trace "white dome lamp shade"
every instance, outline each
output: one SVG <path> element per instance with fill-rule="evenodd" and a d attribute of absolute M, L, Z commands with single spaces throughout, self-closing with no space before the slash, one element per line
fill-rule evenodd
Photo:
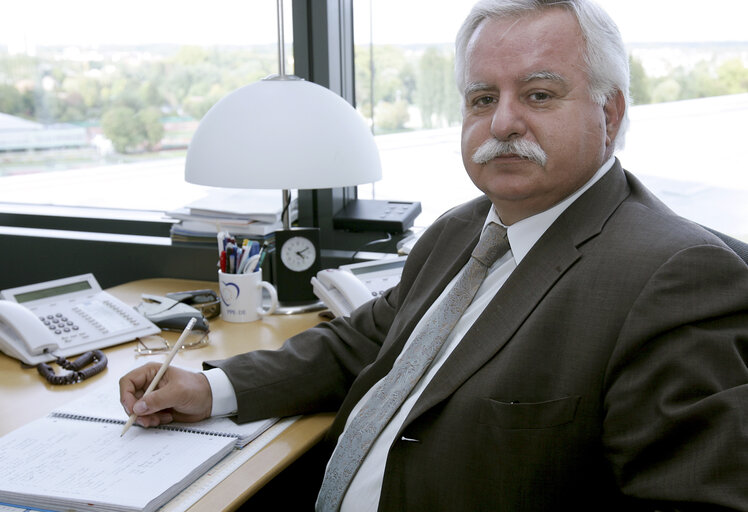
<path fill-rule="evenodd" d="M 381 165 L 378 150 L 372 133 L 361 115 L 345 100 L 325 87 L 285 74 L 282 0 L 278 0 L 279 74 L 237 89 L 216 103 L 203 117 L 188 147 L 185 166 L 185 180 L 192 183 L 219 187 L 259 189 L 283 189 L 284 212 L 291 197 L 287 189 L 315 189 L 352 186 L 381 180 Z M 284 214 L 284 229 L 288 229 L 288 217 Z"/>

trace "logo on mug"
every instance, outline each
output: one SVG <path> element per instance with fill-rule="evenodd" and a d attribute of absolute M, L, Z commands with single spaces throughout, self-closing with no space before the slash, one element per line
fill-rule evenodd
<path fill-rule="evenodd" d="M 235 282 L 222 282 L 223 287 L 221 289 L 221 299 L 226 306 L 229 307 L 236 302 L 240 294 L 240 288 Z"/>

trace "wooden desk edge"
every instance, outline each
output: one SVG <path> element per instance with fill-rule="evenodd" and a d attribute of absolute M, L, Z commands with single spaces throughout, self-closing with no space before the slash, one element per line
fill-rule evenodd
<path fill-rule="evenodd" d="M 334 418 L 334 413 L 320 413 L 302 417 L 290 426 L 276 438 L 212 489 L 189 509 L 188 512 L 213 512 L 217 510 L 230 511 L 235 510 L 273 478 L 321 440 L 329 428 Z"/>

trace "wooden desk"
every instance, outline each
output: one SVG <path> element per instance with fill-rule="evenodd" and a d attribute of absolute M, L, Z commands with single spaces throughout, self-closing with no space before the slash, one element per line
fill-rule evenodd
<path fill-rule="evenodd" d="M 95 386 L 115 386 L 121 376 L 129 370 L 150 361 L 163 361 L 163 356 L 136 356 L 134 341 L 105 349 L 109 362 L 106 371 L 79 384 L 64 386 L 52 386 L 39 376 L 35 368 L 23 369 L 19 362 L 0 353 L 0 435 L 47 414 L 60 405 L 91 392 Z M 190 512 L 212 512 L 220 510 L 234 510 L 275 476 L 320 440 L 332 422 L 333 414 L 320 414 L 302 417 L 190 508 Z M 271 316 L 255 322 L 239 324 L 224 322 L 219 318 L 211 319 L 210 345 L 201 349 L 180 351 L 172 364 L 199 370 L 203 360 L 220 359 L 251 350 L 279 348 L 285 339 L 320 322 L 316 312 L 296 315 Z M 110 288 L 109 292 L 133 306 L 140 302 L 140 296 L 143 292 L 162 296 L 168 292 L 210 288 L 217 291 L 217 283 L 211 282 L 173 279 L 146 279 Z M 176 340 L 178 333 L 164 333 L 165 337 Z"/>

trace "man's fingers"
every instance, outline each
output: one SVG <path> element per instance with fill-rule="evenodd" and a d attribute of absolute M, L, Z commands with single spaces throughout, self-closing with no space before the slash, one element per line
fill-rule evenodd
<path fill-rule="evenodd" d="M 175 401 L 179 398 L 174 389 L 168 388 L 168 380 L 165 374 L 158 387 L 146 396 L 144 396 L 134 403 L 133 410 L 134 413 L 140 415 L 152 414 L 162 410 L 169 409 L 178 405 Z"/>
<path fill-rule="evenodd" d="M 164 374 L 156 389 L 144 397 L 145 391 L 160 367 L 156 362 L 132 371 L 120 379 L 120 400 L 128 415 L 135 413 L 138 417 L 138 423 L 143 426 L 153 426 L 174 421 L 199 421 L 210 416 L 212 399 L 209 382 L 204 375 L 171 366 Z"/>
<path fill-rule="evenodd" d="M 135 422 L 145 428 L 158 426 L 164 424 L 171 423 L 174 419 L 172 414 L 167 411 L 160 411 L 156 413 L 144 416 L 140 416 L 139 415 Z"/>
<path fill-rule="evenodd" d="M 119 382 L 120 396 L 120 400 L 125 410 L 128 415 L 133 412 L 133 406 L 143 394 L 148 385 L 155 375 L 160 365 L 157 363 L 149 363 L 130 372 L 122 377 Z"/>

